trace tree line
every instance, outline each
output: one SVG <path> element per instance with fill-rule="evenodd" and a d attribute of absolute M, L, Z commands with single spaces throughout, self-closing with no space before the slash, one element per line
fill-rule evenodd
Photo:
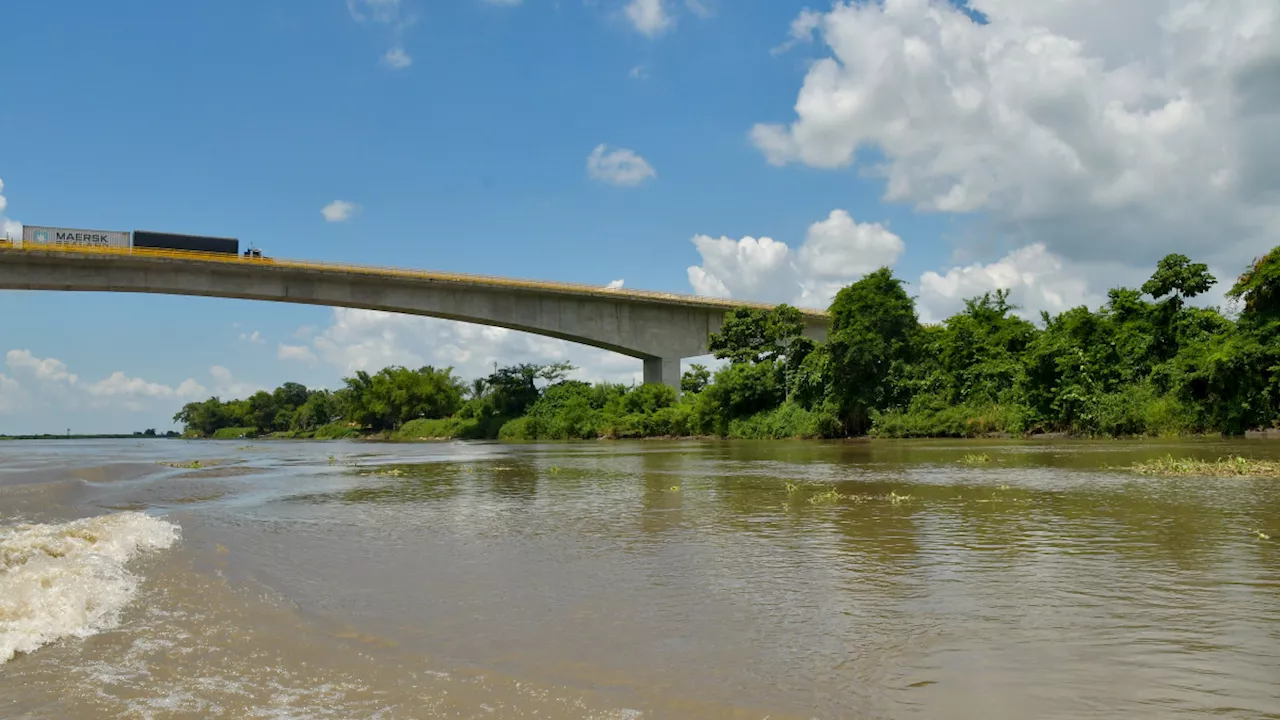
<path fill-rule="evenodd" d="M 939 324 L 922 324 L 903 282 L 885 267 L 840 290 L 830 307 L 831 325 L 825 343 L 805 339 L 800 311 L 785 305 L 769 310 L 741 308 L 728 312 L 721 330 L 710 337 L 709 350 L 727 363 L 714 372 L 695 364 L 682 377 L 680 395 L 666 386 L 587 383 L 570 379 L 571 365 L 514 365 L 466 383 L 448 369 L 390 367 L 373 374 L 358 372 L 337 391 L 311 390 L 292 382 L 242 400 L 189 403 L 175 417 L 189 435 L 206 436 L 279 433 L 298 436 L 335 437 L 372 433 L 409 439 L 428 437 L 497 437 L 509 439 L 568 439 L 703 435 L 742 438 L 876 436 L 895 437 L 969 437 L 996 434 L 1066 433 L 1087 436 L 1165 435 L 1199 433 L 1238 434 L 1280 421 L 1280 251 L 1279 247 L 1250 265 L 1226 295 L 1240 304 L 1238 313 L 1188 303 L 1217 284 L 1205 265 L 1178 254 L 1165 256 L 1142 288 L 1113 288 L 1100 308 L 1075 307 L 1055 315 L 1042 313 L 1038 325 L 1018 316 L 1006 290 L 966 299 L 964 309 Z"/>

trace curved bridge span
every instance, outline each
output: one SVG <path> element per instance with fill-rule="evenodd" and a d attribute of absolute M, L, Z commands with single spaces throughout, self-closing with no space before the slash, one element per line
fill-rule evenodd
<path fill-rule="evenodd" d="M 0 289 L 149 293 L 217 297 L 367 309 L 447 319 L 519 330 L 579 343 L 643 359 L 645 383 L 663 383 L 679 388 L 681 359 L 706 354 L 709 334 L 719 329 L 727 309 L 772 306 L 719 299 L 625 289 L 458 274 L 292 260 L 243 258 L 235 255 L 145 249 L 79 248 L 35 249 L 0 247 Z M 825 313 L 805 309 L 806 336 L 819 340 L 826 337 L 828 319 Z"/>

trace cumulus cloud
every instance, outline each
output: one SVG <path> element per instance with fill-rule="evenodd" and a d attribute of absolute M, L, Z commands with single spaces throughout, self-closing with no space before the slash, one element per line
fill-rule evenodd
<path fill-rule="evenodd" d="M 386 51 L 383 57 L 383 62 L 393 69 L 403 69 L 409 67 L 412 63 L 412 58 L 401 46 L 394 46 Z"/>
<path fill-rule="evenodd" d="M 1010 290 L 1011 302 L 1019 307 L 1018 314 L 1029 319 L 1037 319 L 1042 310 L 1055 314 L 1080 305 L 1099 306 L 1105 299 L 1090 290 L 1089 269 L 1077 266 L 1049 252 L 1043 243 L 1037 243 L 1014 251 L 995 262 L 955 267 L 942 274 L 930 271 L 920 276 L 918 306 L 922 321 L 940 321 L 962 309 L 964 300 L 998 290 Z"/>
<path fill-rule="evenodd" d="M 704 0 L 686 0 L 685 5 L 690 12 L 699 17 L 705 19 L 712 16 L 713 12 L 708 3 Z"/>
<path fill-rule="evenodd" d="M 1280 231 L 1280 41 L 1280 6 L 1272 0 L 1133 0 L 1126 2 L 1026 2 L 1022 0 L 969 0 L 968 8 L 986 17 L 983 23 L 945 0 L 887 0 L 875 3 L 839 3 L 818 18 L 803 13 L 792 25 L 793 41 L 816 29 L 831 54 L 811 65 L 794 104 L 795 119 L 788 124 L 757 124 L 750 133 L 755 144 L 772 164 L 800 163 L 818 168 L 857 166 L 886 180 L 886 200 L 909 203 L 926 212 L 977 213 L 993 236 L 1019 238 L 1012 246 L 1043 244 L 1044 252 L 1076 262 L 1105 258 L 1147 266 L 1165 252 L 1179 251 L 1234 268 L 1272 244 Z"/>
<path fill-rule="evenodd" d="M 416 17 L 405 11 L 402 0 L 347 0 L 347 6 L 351 17 L 358 23 L 372 24 L 386 28 L 390 38 L 388 50 L 382 55 L 382 63 L 393 69 L 401 69 L 409 67 L 412 63 L 412 59 L 404 48 L 404 37 L 406 32 L 416 21 Z"/>
<path fill-rule="evenodd" d="M 359 210 L 359 206 L 352 202 L 341 200 L 334 200 L 322 208 L 321 212 L 326 222 L 343 222 L 349 219 Z"/>
<path fill-rule="evenodd" d="M 768 238 L 744 237 L 736 240 L 726 237 L 694 236 L 693 241 L 703 263 L 688 268 L 688 277 L 694 292 L 701 295 L 789 303 L 810 307 L 826 307 L 840 288 L 879 267 L 894 265 L 905 249 L 904 240 L 879 223 L 856 223 L 846 210 L 832 210 L 827 218 L 811 225 L 801 246 L 794 252 L 787 243 Z"/>
<path fill-rule="evenodd" d="M 265 341 L 260 332 L 255 330 L 251 333 L 242 333 L 238 336 L 240 341 L 247 342 L 254 344 L 264 344 Z"/>
<path fill-rule="evenodd" d="M 245 398 L 264 388 L 257 384 L 241 381 L 235 378 L 230 370 L 223 366 L 215 365 L 210 367 L 209 373 L 213 380 L 213 395 L 225 400 Z"/>
<path fill-rule="evenodd" d="M 642 374 L 642 361 L 614 353 L 546 337 L 499 328 L 438 319 L 355 309 L 334 308 L 330 325 L 319 332 L 307 347 L 319 361 L 345 375 L 359 370 L 374 371 L 390 365 L 451 367 L 463 378 L 481 377 L 493 372 L 494 364 L 505 365 L 523 362 L 548 363 L 568 361 L 578 367 L 577 377 L 588 381 L 639 382 Z"/>
<path fill-rule="evenodd" d="M 281 360 L 296 361 L 310 363 L 314 363 L 317 359 L 311 349 L 305 345 L 289 345 L 281 343 L 278 347 L 277 357 Z"/>
<path fill-rule="evenodd" d="M 607 144 L 600 144 L 593 149 L 588 158 L 587 164 L 589 176 L 600 181 L 619 186 L 636 186 L 651 178 L 656 177 L 656 171 L 645 159 L 629 149 L 621 148 L 609 150 Z"/>
<path fill-rule="evenodd" d="M 771 50 L 772 54 L 778 55 L 786 52 L 798 44 L 812 42 L 814 32 L 821 24 L 824 14 L 805 8 L 792 22 L 790 26 L 787 41 Z"/>
<path fill-rule="evenodd" d="M 193 399 L 202 396 L 207 390 L 193 379 L 187 379 L 176 387 L 129 376 L 124 371 L 115 371 L 105 378 L 94 382 L 86 382 L 70 370 L 64 362 L 55 358 L 38 358 L 27 349 L 13 349 L 5 354 L 6 366 L 16 375 L 12 379 L 0 373 L 0 411 L 31 410 L 38 406 L 45 407 L 51 404 L 69 409 L 75 409 L 83 406 L 98 409 L 113 407 L 135 412 L 148 409 L 147 400 Z M 17 379 L 18 374 L 32 381 L 21 385 Z"/>
<path fill-rule="evenodd" d="M 135 377 L 130 377 L 121 371 L 116 371 L 106 378 L 86 386 L 86 391 L 91 395 L 97 397 L 158 398 L 165 399 L 178 397 L 185 398 L 198 398 L 206 392 L 206 388 L 192 379 L 187 379 L 176 388 Z"/>
<path fill-rule="evenodd" d="M 668 12 L 662 0 L 631 0 L 625 7 L 624 12 L 628 20 L 637 31 L 649 37 L 655 37 L 668 29 L 674 24 L 674 20 Z"/>
<path fill-rule="evenodd" d="M 630 70 L 628 74 L 630 78 L 638 80 L 644 80 L 649 77 L 647 69 L 644 65 L 637 65 Z"/>
<path fill-rule="evenodd" d="M 7 207 L 7 200 L 3 194 L 4 186 L 4 182 L 0 178 L 0 238 L 7 238 L 13 240 L 20 239 L 22 234 L 22 225 L 16 221 L 12 220 L 5 216 L 5 212 Z"/>
<path fill-rule="evenodd" d="M 624 279 L 617 279 L 610 281 L 606 286 L 611 289 L 619 289 L 623 287 L 624 283 Z"/>

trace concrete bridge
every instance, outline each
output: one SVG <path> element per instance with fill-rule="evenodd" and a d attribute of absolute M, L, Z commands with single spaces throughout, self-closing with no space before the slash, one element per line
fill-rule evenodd
<path fill-rule="evenodd" d="M 682 359 L 707 354 L 708 336 L 720 328 L 726 310 L 744 306 L 767 308 L 771 306 L 720 299 L 593 286 L 291 260 L 243 258 L 235 255 L 144 249 L 83 248 L 33 249 L 0 247 L 0 289 L 150 293 L 218 297 L 356 308 L 426 316 L 506 328 L 548 336 L 609 350 L 643 360 L 644 383 L 664 383 L 679 389 Z M 806 337 L 824 340 L 829 318 L 820 311 L 805 310 Z"/>

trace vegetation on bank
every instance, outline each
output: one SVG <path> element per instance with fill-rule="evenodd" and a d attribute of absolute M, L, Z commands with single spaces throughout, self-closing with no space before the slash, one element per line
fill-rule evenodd
<path fill-rule="evenodd" d="M 937 325 L 922 325 L 903 283 L 884 267 L 840 291 L 832 302 L 829 340 L 819 345 L 803 337 L 800 312 L 786 305 L 767 311 L 742 308 L 727 313 L 722 329 L 710 338 L 711 352 L 728 363 L 714 373 L 696 364 L 683 376 L 681 398 L 670 387 L 594 384 L 568 379 L 571 366 L 520 364 L 466 383 L 449 369 L 390 367 L 373 374 L 358 372 L 337 391 L 313 390 L 292 382 L 242 400 L 189 403 L 174 417 L 191 437 L 233 437 L 264 435 L 327 438 L 367 436 L 407 440 L 442 438 L 563 439 L 710 436 L 741 438 L 839 437 L 869 434 L 881 437 L 968 437 L 1062 433 L 1084 436 L 1238 434 L 1280 422 L 1280 252 L 1278 248 L 1252 264 L 1227 294 L 1243 306 L 1233 315 L 1188 303 L 1217 283 L 1206 267 L 1174 253 L 1164 258 L 1142 288 L 1114 288 L 1097 311 L 1080 306 L 1032 323 L 1016 315 L 1005 290 L 968 299 L 963 310 Z"/>

